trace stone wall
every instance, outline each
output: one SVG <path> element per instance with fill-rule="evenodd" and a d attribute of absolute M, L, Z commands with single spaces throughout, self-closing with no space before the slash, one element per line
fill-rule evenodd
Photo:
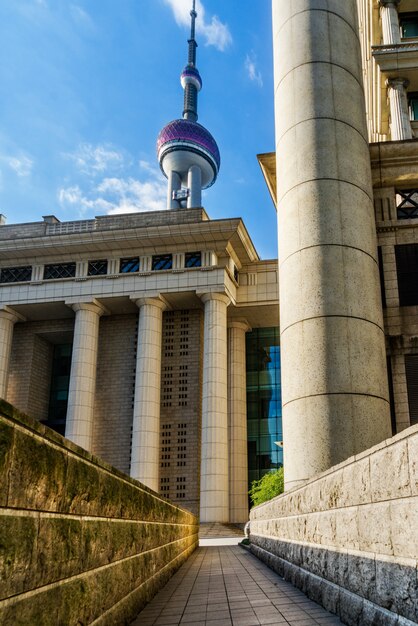
<path fill-rule="evenodd" d="M 0 403 L 0 624 L 41 624 L 45 626 L 80 624 L 112 625 L 129 623 L 146 603 L 195 549 L 198 541 L 197 519 L 190 513 L 179 508 L 34 420 L 25 416 L 4 401 Z"/>
<path fill-rule="evenodd" d="M 417 590 L 418 528 L 418 426 L 413 426 L 399 434 L 321 474 L 306 484 L 253 509 L 251 513 L 251 551 L 281 575 L 306 592 L 309 597 L 340 616 L 343 622 L 350 625 L 380 624 L 403 625 L 418 623 Z"/>

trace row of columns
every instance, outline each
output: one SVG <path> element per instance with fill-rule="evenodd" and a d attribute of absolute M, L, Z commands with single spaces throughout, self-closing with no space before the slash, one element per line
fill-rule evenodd
<path fill-rule="evenodd" d="M 245 355 L 245 334 L 250 328 L 245 321 L 233 321 L 227 324 L 227 308 L 230 302 L 229 297 L 221 293 L 200 294 L 204 305 L 204 341 L 202 396 L 201 461 L 200 497 L 201 507 L 200 516 L 202 522 L 245 522 L 248 517 L 246 398 Z M 134 301 L 140 309 L 139 317 L 131 458 L 131 475 L 155 491 L 159 491 L 161 361 L 162 343 L 162 317 L 168 303 L 160 296 L 149 298 L 139 298 Z M 92 449 L 94 406 L 100 317 L 108 311 L 97 301 L 68 303 L 75 312 L 74 335 L 65 437 L 88 450 Z M 14 324 L 24 318 L 6 306 L 0 309 L 0 397 L 6 397 L 8 372 Z"/>
<path fill-rule="evenodd" d="M 405 140 L 412 139 L 412 131 L 409 114 L 407 91 L 410 82 L 406 78 L 397 76 L 393 76 L 388 78 L 386 82 L 388 90 L 391 118 L 391 140 Z M 382 23 L 383 44 L 389 46 L 396 46 L 401 44 L 400 29 L 398 9 L 401 0 L 379 0 Z"/>

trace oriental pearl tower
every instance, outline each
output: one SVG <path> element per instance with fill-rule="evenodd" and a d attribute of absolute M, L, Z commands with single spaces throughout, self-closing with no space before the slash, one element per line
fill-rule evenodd
<path fill-rule="evenodd" d="M 190 13 L 191 17 L 191 33 L 188 43 L 188 62 L 181 75 L 181 84 L 184 90 L 184 103 L 183 118 L 173 120 L 164 127 L 159 134 L 157 141 L 157 151 L 160 168 L 168 180 L 167 209 L 194 208 L 202 206 L 201 194 L 203 189 L 210 187 L 216 180 L 220 166 L 220 155 L 218 147 L 214 139 L 207 129 L 197 122 L 198 117 L 197 108 L 198 93 L 202 87 L 202 80 L 196 65 L 196 57 L 195 22 L 197 15 L 195 8 L 195 0 L 193 0 L 193 7 Z"/>

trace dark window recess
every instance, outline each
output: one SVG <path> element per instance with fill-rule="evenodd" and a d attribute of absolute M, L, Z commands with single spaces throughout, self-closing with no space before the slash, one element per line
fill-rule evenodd
<path fill-rule="evenodd" d="M 202 262 L 201 259 L 201 252 L 192 252 L 190 253 L 186 253 L 185 258 L 185 268 L 201 267 Z"/>
<path fill-rule="evenodd" d="M 45 265 L 44 270 L 44 279 L 56 279 L 71 278 L 75 277 L 76 269 L 76 263 L 63 263 L 61 264 L 57 264 Z"/>
<path fill-rule="evenodd" d="M 389 389 L 389 394 L 390 410 L 391 420 L 392 434 L 395 435 L 396 433 L 396 418 L 394 397 L 393 382 L 393 376 L 391 363 L 391 359 L 390 354 L 387 358 L 388 385 Z"/>
<path fill-rule="evenodd" d="M 418 38 L 418 13 L 400 13 L 399 18 L 401 38 Z"/>
<path fill-rule="evenodd" d="M 139 257 L 134 257 L 136 258 L 125 258 L 120 260 L 120 273 L 127 273 L 138 272 L 139 270 Z"/>
<path fill-rule="evenodd" d="M 418 119 L 418 92 L 408 92 L 408 99 L 409 117 L 411 121 L 417 121 Z"/>
<path fill-rule="evenodd" d="M 68 396 L 70 377 L 72 348 L 72 344 L 61 344 L 54 346 L 52 369 L 48 418 L 44 423 L 51 428 L 63 435 L 65 434 L 65 426 L 68 400 Z"/>
<path fill-rule="evenodd" d="M 107 273 L 107 260 L 96 260 L 94 261 L 89 261 L 88 266 L 88 276 L 106 275 Z"/>
<path fill-rule="evenodd" d="M 411 425 L 418 424 L 418 355 L 405 355 L 405 365 L 407 385 L 408 400 L 409 406 L 410 421 Z"/>
<path fill-rule="evenodd" d="M 396 193 L 397 217 L 398 220 L 405 219 L 418 218 L 418 192 L 417 188 L 412 190 L 397 190 Z"/>
<path fill-rule="evenodd" d="M 152 270 L 168 270 L 172 268 L 172 257 L 171 253 L 166 255 L 156 255 L 152 257 Z"/>
<path fill-rule="evenodd" d="M 2 268 L 0 271 L 0 282 L 5 283 L 26 282 L 31 280 L 32 270 L 32 266 L 24 266 L 20 267 L 16 267 Z"/>
<path fill-rule="evenodd" d="M 381 296 L 382 304 L 383 308 L 386 308 L 386 295 L 385 293 L 384 274 L 383 259 L 381 246 L 378 246 L 378 258 L 379 274 L 380 278 Z"/>
<path fill-rule="evenodd" d="M 404 245 L 399 245 L 395 246 L 395 251 L 397 272 L 398 286 L 400 306 L 409 306 L 418 304 L 418 244 L 408 244 Z"/>
<path fill-rule="evenodd" d="M 238 270 L 236 266 L 234 266 L 234 278 L 237 283 L 238 283 L 239 274 Z"/>

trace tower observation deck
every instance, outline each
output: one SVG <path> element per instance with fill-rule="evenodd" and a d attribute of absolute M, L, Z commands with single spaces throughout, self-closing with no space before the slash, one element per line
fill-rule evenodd
<path fill-rule="evenodd" d="M 191 12 L 191 33 L 188 42 L 188 62 L 180 77 L 184 93 L 184 102 L 183 117 L 170 122 L 160 132 L 157 141 L 157 151 L 160 168 L 168 180 L 167 209 L 200 207 L 202 203 L 201 197 L 202 191 L 215 183 L 220 167 L 220 154 L 217 144 L 210 132 L 203 126 L 197 122 L 198 118 L 197 106 L 198 94 L 202 87 L 202 80 L 196 65 L 196 54 L 197 44 L 195 38 L 195 23 L 197 15 L 195 8 L 195 0 Z"/>

